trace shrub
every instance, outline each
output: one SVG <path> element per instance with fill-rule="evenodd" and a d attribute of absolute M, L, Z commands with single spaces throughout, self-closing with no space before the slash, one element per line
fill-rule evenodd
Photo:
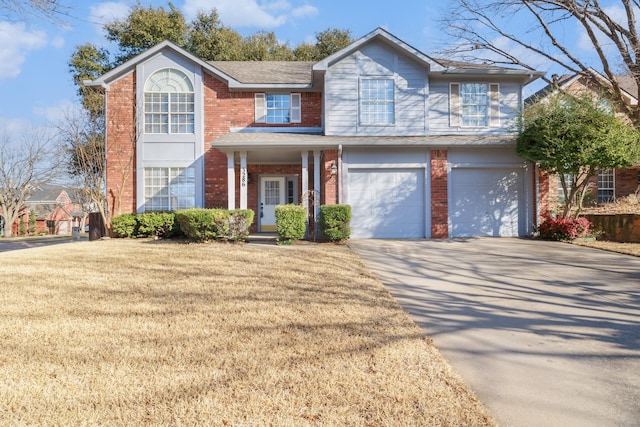
<path fill-rule="evenodd" d="M 131 213 L 127 213 L 129 214 L 124 214 L 113 217 L 111 221 L 112 233 L 114 237 L 119 238 L 129 238 L 135 235 L 136 231 L 137 224 L 136 215 Z"/>
<path fill-rule="evenodd" d="M 306 224 L 307 214 L 305 208 L 302 206 L 290 204 L 286 205 L 276 206 L 275 210 L 276 226 L 279 244 L 289 244 L 294 241 L 304 238 L 306 231 Z"/>
<path fill-rule="evenodd" d="M 539 237 L 543 239 L 554 240 L 572 240 L 576 238 L 588 237 L 593 235 L 592 223 L 587 219 L 583 217 L 579 218 L 572 218 L 568 217 L 558 218 L 553 218 L 549 215 L 546 215 L 543 221 L 538 228 Z"/>
<path fill-rule="evenodd" d="M 340 204 L 333 205 L 324 205 L 320 206 L 320 222 L 321 228 L 324 238 L 330 241 L 343 241 L 349 239 L 350 235 L 350 231 L 351 209 L 350 205 Z"/>
<path fill-rule="evenodd" d="M 164 238 L 172 236 L 175 230 L 175 213 L 171 212 L 145 212 L 135 216 L 137 223 L 136 237 L 145 237 Z"/>
<path fill-rule="evenodd" d="M 248 237 L 250 227 L 253 221 L 254 212 L 250 210 L 203 209 L 188 209 L 175 212 L 177 222 L 178 222 L 180 230 L 188 239 L 195 241 L 202 242 L 214 240 L 224 240 L 239 241 L 244 240 Z"/>

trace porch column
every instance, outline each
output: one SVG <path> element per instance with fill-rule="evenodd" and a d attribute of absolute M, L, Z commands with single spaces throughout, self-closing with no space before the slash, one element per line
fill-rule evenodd
<path fill-rule="evenodd" d="M 227 154 L 227 177 L 228 199 L 228 209 L 235 209 L 235 159 L 234 161 L 235 153 L 231 152 Z"/>
<path fill-rule="evenodd" d="M 302 181 L 302 187 L 301 191 L 302 197 L 302 204 L 308 215 L 308 193 L 309 189 L 308 164 L 309 156 L 308 151 L 301 152 L 302 162 L 302 177 L 301 175 Z"/>
<path fill-rule="evenodd" d="M 247 159 L 247 151 L 241 151 L 240 154 L 240 209 L 247 209 L 247 198 L 248 182 Z"/>
<path fill-rule="evenodd" d="M 314 218 L 314 228 L 316 237 L 319 237 L 319 223 L 320 201 L 320 173 L 321 165 L 320 161 L 321 151 L 319 150 L 314 150 L 314 191 L 313 196 Z"/>

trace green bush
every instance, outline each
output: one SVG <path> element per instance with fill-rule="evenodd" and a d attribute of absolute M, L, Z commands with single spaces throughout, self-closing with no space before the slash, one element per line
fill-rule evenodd
<path fill-rule="evenodd" d="M 276 226 L 279 244 L 289 244 L 294 241 L 304 238 L 306 231 L 306 226 L 307 214 L 305 208 L 302 206 L 290 204 L 288 205 L 284 205 L 276 206 L 275 210 Z"/>
<path fill-rule="evenodd" d="M 132 213 L 128 213 L 113 217 L 111 221 L 112 233 L 114 237 L 119 238 L 129 238 L 135 235 L 136 231 L 137 225 L 136 215 Z"/>
<path fill-rule="evenodd" d="M 350 205 L 340 204 L 336 204 L 334 205 L 324 205 L 320 206 L 320 224 L 323 235 L 326 240 L 337 242 L 349 239 L 350 235 L 350 231 L 351 209 Z"/>
<path fill-rule="evenodd" d="M 147 212 L 136 215 L 137 226 L 136 235 L 138 237 L 143 237 L 166 238 L 172 236 L 175 231 L 175 213 L 171 212 Z"/>
<path fill-rule="evenodd" d="M 254 212 L 249 210 L 204 209 L 189 209 L 176 211 L 176 219 L 179 225 L 180 230 L 188 239 L 200 242 L 215 240 L 226 240 L 237 241 L 246 240 L 249 234 L 249 230 L 253 220 Z"/>

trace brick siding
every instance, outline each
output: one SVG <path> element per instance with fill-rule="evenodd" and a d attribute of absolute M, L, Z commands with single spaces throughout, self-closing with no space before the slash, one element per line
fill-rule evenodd
<path fill-rule="evenodd" d="M 432 238 L 448 238 L 448 192 L 447 171 L 448 167 L 446 150 L 432 150 L 430 163 L 431 169 L 431 214 L 432 218 L 431 233 Z"/>

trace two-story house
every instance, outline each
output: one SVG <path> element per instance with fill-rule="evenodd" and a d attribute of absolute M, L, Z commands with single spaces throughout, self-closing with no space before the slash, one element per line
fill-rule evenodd
<path fill-rule="evenodd" d="M 535 167 L 516 155 L 513 125 L 523 104 L 523 86 L 540 77 L 541 73 L 441 60 L 426 55 L 382 29 L 377 29 L 320 62 L 205 62 L 169 42 L 161 43 L 88 84 L 104 89 L 107 121 L 107 189 L 113 214 L 198 207 L 250 208 L 257 212 L 253 231 L 262 232 L 275 230 L 274 206 L 287 203 L 304 204 L 313 214 L 320 204 L 346 203 L 352 206 L 352 236 L 383 238 L 482 236 L 520 236 L 529 234 L 537 220 Z"/>

